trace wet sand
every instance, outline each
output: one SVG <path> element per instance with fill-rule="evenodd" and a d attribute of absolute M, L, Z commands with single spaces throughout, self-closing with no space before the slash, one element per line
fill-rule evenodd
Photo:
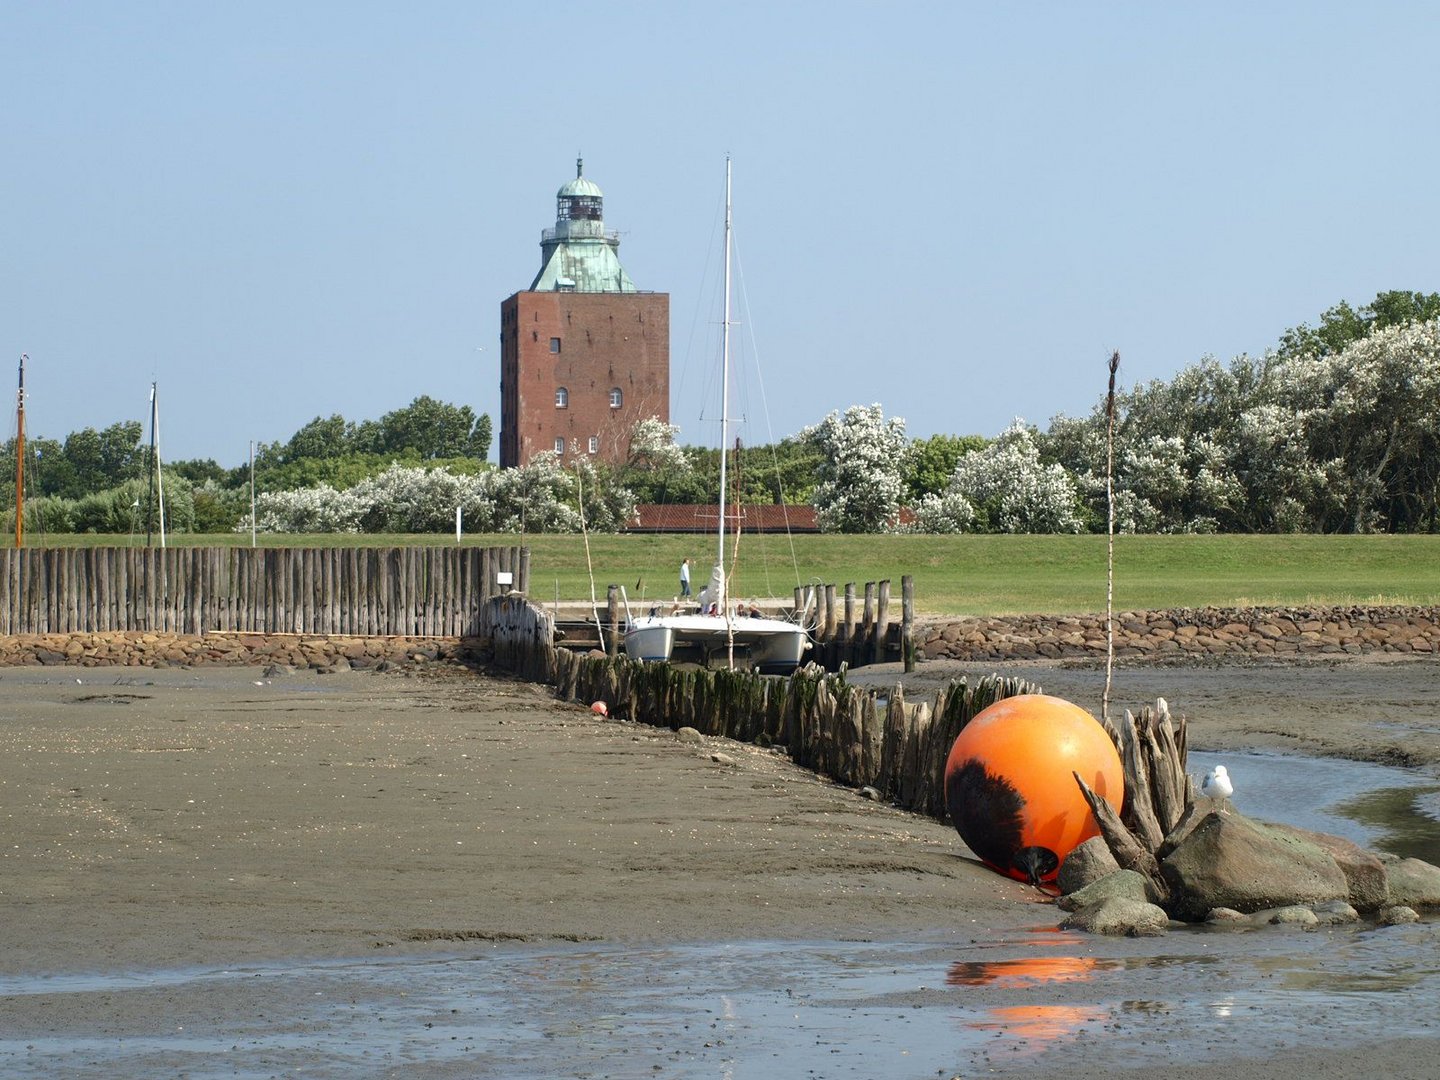
<path fill-rule="evenodd" d="M 1025 934 L 1058 921 L 1046 899 L 977 865 L 948 826 L 875 804 L 795 768 L 774 751 L 713 741 L 687 746 L 670 733 L 602 719 L 526 684 L 446 669 L 422 676 L 302 673 L 267 679 L 252 669 L 7 669 L 0 673 L 0 942 L 6 977 L 159 971 L 350 958 L 443 957 L 474 949 L 797 941 L 968 943 Z M 1116 677 L 1114 705 L 1133 708 L 1161 693 L 1191 719 L 1191 747 L 1279 749 L 1433 768 L 1440 763 L 1440 663 L 1411 661 L 1303 667 L 1124 669 Z M 94 995 L 0 995 L 0 1031 L 124 1031 Z M 1428 1075 L 1405 1027 L 1324 1056 L 1325 1075 Z M 1052 665 L 1019 670 L 1050 690 L 1096 708 L 1104 673 Z M 1229 1076 L 1297 1076 L 1318 1066 L 1301 1041 L 1261 1064 L 1237 1065 Z M 911 697 L 953 675 L 981 669 L 926 664 L 909 680 Z M 1068 1060 L 1067 1075 L 1115 1075 L 1122 1063 L 1076 1052 Z M 208 996 L 213 1019 L 241 999 L 220 989 Z M 1221 1039 L 1204 1056 L 1236 1056 Z M 880 669 L 862 677 L 893 682 L 899 673 Z"/>

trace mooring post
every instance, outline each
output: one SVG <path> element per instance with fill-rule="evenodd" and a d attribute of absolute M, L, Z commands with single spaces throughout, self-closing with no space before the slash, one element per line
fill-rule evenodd
<path fill-rule="evenodd" d="M 844 587 L 844 607 L 841 651 L 844 660 L 853 664 L 855 659 L 854 644 L 856 633 L 855 610 L 856 589 L 854 583 L 847 583 Z"/>
<path fill-rule="evenodd" d="M 901 642 L 903 669 L 905 673 L 913 672 L 915 664 L 913 633 L 914 616 L 913 603 L 913 575 L 902 575 L 902 627 Z"/>
<path fill-rule="evenodd" d="M 830 661 L 826 666 L 831 667 L 835 666 L 837 654 L 836 642 L 837 632 L 838 610 L 836 598 L 836 585 L 827 583 L 824 587 L 825 607 L 825 637 L 827 644 L 827 651 Z"/>
<path fill-rule="evenodd" d="M 872 661 L 876 663 L 883 662 L 886 658 L 889 628 L 889 614 L 888 610 L 890 587 L 889 578 L 879 581 L 876 614 L 876 628 Z"/>
<path fill-rule="evenodd" d="M 618 654 L 621 640 L 620 633 L 620 620 L 619 585 L 612 584 L 607 587 L 607 619 L 608 625 L 607 644 L 607 652 L 613 656 Z"/>
<path fill-rule="evenodd" d="M 857 660 L 867 657 L 873 650 L 873 640 L 875 632 L 874 618 L 875 582 L 865 582 L 865 588 L 861 631 L 856 653 Z"/>

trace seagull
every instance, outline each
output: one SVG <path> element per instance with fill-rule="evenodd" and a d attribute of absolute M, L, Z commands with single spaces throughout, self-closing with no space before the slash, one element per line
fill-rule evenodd
<path fill-rule="evenodd" d="M 1228 813 L 1224 808 L 1225 801 L 1233 794 L 1233 784 L 1228 775 L 1227 769 L 1223 766 L 1217 766 L 1204 777 L 1200 789 L 1202 796 L 1210 800 L 1217 810 L 1222 813 Z"/>

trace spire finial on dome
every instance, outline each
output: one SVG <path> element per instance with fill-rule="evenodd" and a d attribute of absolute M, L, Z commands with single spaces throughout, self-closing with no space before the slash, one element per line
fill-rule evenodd
<path fill-rule="evenodd" d="M 577 154 L 577 179 L 583 175 L 583 157 Z"/>

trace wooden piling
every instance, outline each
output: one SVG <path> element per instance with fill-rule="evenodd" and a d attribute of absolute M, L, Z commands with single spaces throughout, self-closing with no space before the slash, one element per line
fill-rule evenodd
<path fill-rule="evenodd" d="M 612 656 L 618 654 L 621 645 L 619 586 L 611 583 L 607 588 L 607 652 Z"/>
<path fill-rule="evenodd" d="M 914 598 L 913 575 L 902 575 L 902 613 L 901 646 L 904 673 L 912 673 L 915 666 L 915 653 L 913 636 L 914 616 L 913 604 Z"/>
<path fill-rule="evenodd" d="M 885 661 L 889 632 L 889 604 L 890 582 L 888 578 L 878 582 L 877 603 L 874 633 L 872 639 L 871 663 L 879 663 Z"/>

